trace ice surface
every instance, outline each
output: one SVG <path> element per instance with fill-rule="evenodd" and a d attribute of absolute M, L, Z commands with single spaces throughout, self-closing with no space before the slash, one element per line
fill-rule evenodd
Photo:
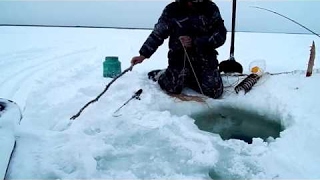
<path fill-rule="evenodd" d="M 222 99 L 216 100 L 208 99 L 205 104 L 194 102 L 181 102 L 164 94 L 157 84 L 147 79 L 146 73 L 151 70 L 166 67 L 167 41 L 152 58 L 137 66 L 114 83 L 99 101 L 89 106 L 75 122 L 69 120 L 83 105 L 97 96 L 111 80 L 102 77 L 102 63 L 105 56 L 118 56 L 124 69 L 129 67 L 131 57 L 138 54 L 138 50 L 150 31 L 136 30 L 45 28 L 0 27 L 1 50 L 0 57 L 0 95 L 5 98 L 14 100 L 21 106 L 24 116 L 20 126 L 14 132 L 18 138 L 16 150 L 9 169 L 8 179 L 70 179 L 74 178 L 133 179 L 206 179 L 213 177 L 257 179 L 319 178 L 320 146 L 317 142 L 320 138 L 319 113 L 320 102 L 318 94 L 320 74 L 316 73 L 308 79 L 301 73 L 273 76 L 269 76 L 245 95 L 236 95 L 231 90 L 226 91 Z M 250 62 L 259 59 L 266 60 L 266 72 L 279 72 L 306 69 L 311 43 L 320 44 L 319 38 L 312 35 L 237 33 L 235 58 L 249 71 Z M 285 128 L 278 139 L 266 142 L 259 138 L 254 138 L 251 145 L 239 140 L 222 140 L 219 135 L 199 130 L 190 115 L 210 108 L 224 106 L 253 111 L 257 114 L 269 114 L 278 116 L 274 120 Z M 144 89 L 140 101 L 134 100 L 122 109 L 120 117 L 113 117 L 112 113 L 140 88 Z M 219 49 L 219 60 L 229 59 L 229 40 L 225 45 Z M 232 79 L 227 79 L 225 85 L 232 84 Z M 317 64 L 318 53 L 315 68 L 319 68 Z"/>

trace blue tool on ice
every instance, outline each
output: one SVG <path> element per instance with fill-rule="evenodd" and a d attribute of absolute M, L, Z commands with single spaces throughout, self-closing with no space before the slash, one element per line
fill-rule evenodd
<path fill-rule="evenodd" d="M 20 108 L 16 102 L 7 99 L 1 98 L 0 99 L 0 145 L 1 149 L 0 156 L 0 179 L 7 179 L 6 177 L 8 173 L 10 162 L 13 156 L 16 145 L 15 127 L 19 125 L 22 118 L 22 113 Z"/>

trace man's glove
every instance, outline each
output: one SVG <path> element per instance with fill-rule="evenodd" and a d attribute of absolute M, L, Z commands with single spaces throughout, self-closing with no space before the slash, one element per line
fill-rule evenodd
<path fill-rule="evenodd" d="M 180 36 L 179 39 L 181 43 L 184 47 L 188 48 L 192 47 L 192 39 L 188 36 Z"/>
<path fill-rule="evenodd" d="M 146 58 L 144 56 L 140 55 L 141 56 L 136 56 L 132 58 L 131 63 L 131 65 L 135 65 L 143 62 Z"/>

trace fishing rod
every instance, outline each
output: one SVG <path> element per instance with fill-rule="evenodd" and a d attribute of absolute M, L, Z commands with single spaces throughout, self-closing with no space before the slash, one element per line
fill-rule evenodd
<path fill-rule="evenodd" d="M 269 9 L 256 6 L 251 6 L 251 7 L 262 10 L 273 13 L 274 14 L 278 15 L 286 19 L 287 19 L 303 28 L 315 35 L 319 37 L 320 39 L 320 35 L 312 30 L 308 28 L 300 23 L 284 15 L 277 12 L 273 11 Z"/>
<path fill-rule="evenodd" d="M 71 117 L 70 120 L 74 120 L 78 117 L 79 117 L 81 113 L 82 113 L 85 108 L 86 108 L 91 104 L 99 100 L 99 99 L 108 89 L 115 81 L 129 71 L 131 71 L 134 65 L 131 65 L 130 67 L 126 69 L 120 74 L 113 79 L 110 83 L 106 85 L 105 89 L 94 99 L 90 101 L 81 108 L 78 113 Z"/>
<path fill-rule="evenodd" d="M 118 112 L 126 105 L 132 100 L 134 99 L 141 100 L 140 97 L 141 93 L 142 95 L 143 90 L 142 89 L 138 89 L 140 90 L 136 91 L 134 95 L 128 100 L 120 107 L 115 111 L 114 111 L 113 115 L 114 114 L 113 116 L 117 117 L 119 115 L 114 115 Z"/>

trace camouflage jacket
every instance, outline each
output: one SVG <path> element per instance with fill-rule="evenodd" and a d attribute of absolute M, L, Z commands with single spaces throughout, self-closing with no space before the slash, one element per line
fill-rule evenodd
<path fill-rule="evenodd" d="M 159 46 L 163 44 L 164 40 L 169 37 L 169 50 L 168 54 L 169 62 L 169 66 L 183 66 L 185 54 L 181 43 L 179 39 L 180 36 L 191 36 L 193 45 L 192 47 L 187 49 L 189 57 L 197 64 L 217 68 L 218 62 L 216 58 L 217 52 L 215 49 L 223 45 L 226 39 L 226 34 L 227 32 L 220 14 L 218 7 L 212 1 L 205 1 L 199 6 L 192 10 L 185 7 L 177 2 L 173 2 L 166 6 L 161 15 L 152 32 L 142 46 L 139 53 L 147 58 L 148 58 L 156 51 Z"/>

